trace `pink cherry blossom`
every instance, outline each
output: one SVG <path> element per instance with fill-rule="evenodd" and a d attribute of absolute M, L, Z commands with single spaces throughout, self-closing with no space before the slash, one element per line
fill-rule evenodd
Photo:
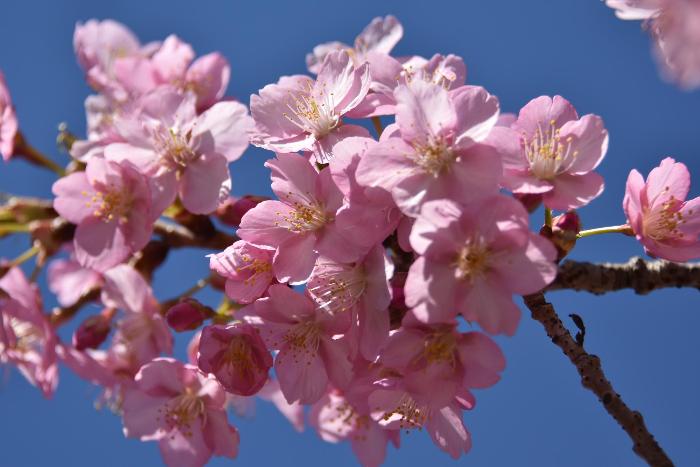
<path fill-rule="evenodd" d="M 521 312 L 512 300 L 512 294 L 527 294 L 539 291 L 555 278 L 557 270 L 555 263 L 556 251 L 549 241 L 529 231 L 527 213 L 518 201 L 501 194 L 483 201 L 461 206 L 449 200 L 440 200 L 426 204 L 415 222 L 410 237 L 411 246 L 421 256 L 411 265 L 405 287 L 406 302 L 419 321 L 426 323 L 450 323 L 459 312 L 469 321 L 477 321 L 484 331 L 492 334 L 503 333 L 510 335 L 515 333 Z"/>
<path fill-rule="evenodd" d="M 160 45 L 156 43 L 142 46 L 134 34 L 125 26 L 113 20 L 100 21 L 92 19 L 83 24 L 78 22 L 75 29 L 73 40 L 74 47 L 78 61 L 85 72 L 89 84 L 99 92 L 105 93 L 118 100 L 124 100 L 128 97 L 126 92 L 115 76 L 115 64 L 121 60 L 137 57 L 147 57 L 153 54 Z"/>
<path fill-rule="evenodd" d="M 324 258 L 319 258 L 307 286 L 308 293 L 320 308 L 331 314 L 353 313 L 353 326 L 357 326 L 359 349 L 366 360 L 374 359 L 388 337 L 390 325 L 388 307 L 392 297 L 388 281 L 393 273 L 393 266 L 386 257 L 384 249 L 381 245 L 377 245 L 363 258 L 355 263 L 341 263 Z"/>
<path fill-rule="evenodd" d="M 237 232 L 240 238 L 252 244 L 276 249 L 273 259 L 273 271 L 280 282 L 302 283 L 307 280 L 319 254 L 340 261 L 354 262 L 363 253 L 362 249 L 346 241 L 355 234 L 350 230 L 344 231 L 335 221 L 336 212 L 343 206 L 343 195 L 333 181 L 328 167 L 319 172 L 304 158 L 298 155 L 281 153 L 264 164 L 272 170 L 272 190 L 279 196 L 280 201 L 264 201 L 246 213 Z"/>
<path fill-rule="evenodd" d="M 58 383 L 58 372 L 55 348 L 58 340 L 42 309 L 41 298 L 37 287 L 28 281 L 23 272 L 17 267 L 11 267 L 0 280 L 0 363 L 9 363 L 15 366 L 31 384 L 39 388 L 47 399 L 51 397 Z"/>
<path fill-rule="evenodd" d="M 4 75 L 0 69 L 0 154 L 6 162 L 12 157 L 14 151 L 15 138 L 18 130 L 18 123 L 15 111 L 9 90 L 5 81 Z"/>
<path fill-rule="evenodd" d="M 362 465 L 366 467 L 378 467 L 384 462 L 386 455 L 386 447 L 389 440 L 398 444 L 398 433 L 394 430 L 386 430 L 370 417 L 369 413 L 360 411 L 352 405 L 337 391 L 330 391 L 311 407 L 309 418 L 311 424 L 323 440 L 332 443 L 336 443 L 346 440 L 350 441 L 353 451 Z"/>
<path fill-rule="evenodd" d="M 251 415 L 255 408 L 255 399 L 259 398 L 265 401 L 272 403 L 280 412 L 292 425 L 297 432 L 302 432 L 304 429 L 304 408 L 298 402 L 288 403 L 281 391 L 278 380 L 269 377 L 266 382 L 254 396 L 239 396 L 231 393 L 227 393 L 227 404 L 233 407 L 235 412 L 244 416 Z M 199 343 L 201 332 L 197 332 L 193 337 L 190 342 L 187 349 L 189 363 L 197 365 L 199 347 Z M 244 312 L 245 308 L 240 311 Z"/>
<path fill-rule="evenodd" d="M 355 39 L 353 47 L 337 41 L 318 45 L 306 57 L 306 62 L 309 72 L 319 74 L 325 59 L 328 55 L 336 51 L 347 50 L 356 66 L 361 66 L 366 60 L 367 53 L 375 53 L 388 55 L 403 36 L 403 27 L 394 16 L 388 15 L 384 17 L 375 17 Z"/>
<path fill-rule="evenodd" d="M 470 410 L 474 407 L 475 401 L 473 395 L 465 389 L 460 390 L 459 394 L 448 404 L 442 407 L 434 406 L 416 399 L 404 386 L 401 378 L 393 377 L 379 382 L 375 391 L 370 394 L 368 401 L 369 405 L 372 409 L 371 416 L 381 426 L 387 429 L 414 430 L 418 429 L 427 431 L 436 446 L 448 453 L 454 460 L 471 449 L 471 436 L 464 424 L 462 414 L 464 410 Z"/>
<path fill-rule="evenodd" d="M 335 336 L 346 331 L 350 325 L 350 316 L 344 313 L 338 314 L 331 314 L 316 306 L 312 300 L 293 291 L 285 285 L 278 284 L 270 287 L 267 297 L 255 301 L 253 323 L 260 328 L 260 335 L 270 349 L 279 350 L 274 365 L 281 389 L 287 401 L 291 403 L 298 401 L 302 404 L 314 403 L 322 397 L 330 380 L 336 387 L 343 388 L 350 382 L 352 375 L 352 366 L 348 357 L 349 347 L 346 341 Z"/>
<path fill-rule="evenodd" d="M 504 169 L 503 186 L 517 194 L 541 194 L 546 207 L 564 211 L 586 205 L 603 192 L 604 184 L 602 177 L 593 170 L 599 165 L 606 153 L 608 144 L 608 134 L 600 117 L 590 114 L 579 118 L 573 106 L 561 96 L 541 96 L 529 102 L 520 112 L 516 121 L 509 127 L 496 127 L 488 139 L 502 153 Z"/>
<path fill-rule="evenodd" d="M 459 393 L 462 388 L 483 388 L 491 386 L 498 381 L 505 366 L 505 359 L 497 344 L 484 334 L 477 332 L 458 333 L 455 324 L 424 325 L 408 314 L 404 320 L 401 328 L 393 332 L 380 356 L 380 363 L 386 367 L 399 371 L 403 374 L 403 385 L 418 400 L 439 408 L 449 404 Z"/>
<path fill-rule="evenodd" d="M 259 335 L 259 331 L 248 323 L 237 322 L 225 326 L 221 325 L 213 325 L 205 327 L 202 332 L 199 344 L 198 365 L 203 372 L 213 374 L 226 390 L 231 393 L 244 396 L 249 396 L 258 392 L 268 379 L 268 373 L 273 363 L 272 357 Z"/>
<path fill-rule="evenodd" d="M 146 174 L 157 179 L 167 201 L 172 202 L 178 192 L 186 209 L 193 213 L 209 213 L 215 210 L 222 197 L 228 195 L 230 181 L 227 164 L 239 158 L 247 146 L 248 132 L 252 124 L 245 107 L 237 102 L 220 102 L 197 117 L 193 94 L 181 94 L 165 88 L 145 96 L 141 102 L 141 111 L 117 123 L 117 127 L 127 143 L 115 143 L 105 147 L 105 156 L 110 160 L 118 161 L 127 160 L 133 163 Z"/>
<path fill-rule="evenodd" d="M 55 294 L 60 305 L 66 307 L 70 306 L 77 302 L 79 298 L 92 289 L 101 286 L 103 282 L 101 274 L 91 269 L 85 268 L 78 263 L 72 253 L 70 258 L 53 260 L 49 265 L 47 269 L 47 280 L 50 291 Z"/>
<path fill-rule="evenodd" d="M 210 269 L 226 279 L 225 288 L 227 296 L 237 302 L 245 304 L 251 303 L 264 294 L 268 288 L 275 280 L 272 270 L 273 257 L 275 253 L 274 249 L 257 247 L 243 240 L 239 240 L 221 252 L 210 256 Z"/>
<path fill-rule="evenodd" d="M 358 165 L 357 180 L 362 185 L 382 188 L 391 193 L 398 207 L 407 215 L 416 216 L 424 202 L 434 199 L 445 198 L 464 201 L 496 193 L 498 181 L 501 175 L 501 163 L 497 153 L 489 147 L 478 143 L 486 138 L 497 119 L 499 108 L 497 99 L 479 87 L 465 86 L 449 92 L 439 85 L 420 80 L 414 80 L 408 85 L 396 87 L 397 114 L 396 119 L 400 136 L 383 139 L 379 144 L 369 149 Z"/>
<path fill-rule="evenodd" d="M 686 201 L 690 185 L 690 174 L 686 166 L 670 158 L 665 158 L 660 165 L 652 170 L 645 181 L 642 175 L 635 169 L 630 172 L 627 182 L 623 206 L 630 227 L 649 255 L 673 261 L 682 262 L 700 258 L 700 243 L 698 239 L 700 232 L 700 197 Z"/>
<path fill-rule="evenodd" d="M 83 267 L 102 272 L 121 262 L 131 254 L 143 248 L 150 238 L 154 222 L 161 212 L 154 212 L 151 187 L 147 178 L 128 162 L 117 163 L 95 158 L 89 161 L 85 172 L 75 172 L 55 182 L 52 189 L 55 196 L 54 207 L 60 215 L 77 226 L 74 239 L 74 247 L 76 259 Z"/>
<path fill-rule="evenodd" d="M 396 114 L 396 99 L 394 92 L 398 86 L 409 84 L 414 80 L 420 80 L 439 85 L 448 90 L 455 89 L 464 85 L 466 80 L 466 66 L 462 58 L 451 54 L 446 56 L 440 54 L 436 54 L 428 60 L 419 56 L 397 59 L 385 54 L 368 53 L 366 59 L 370 66 L 370 72 L 372 79 L 370 91 L 362 103 L 348 114 L 351 118 L 365 118 L 374 116 L 391 115 Z"/>
<path fill-rule="evenodd" d="M 127 265 L 120 265 L 104 273 L 105 282 L 101 299 L 105 306 L 122 310 L 125 316 L 116 322 L 116 331 L 109 351 L 114 359 L 121 362 L 125 366 L 124 371 L 130 371 L 136 372 L 140 366 L 157 357 L 163 353 L 172 354 L 173 339 L 165 321 L 159 312 L 159 306 L 148 283 L 135 269 Z"/>
<path fill-rule="evenodd" d="M 230 76 L 230 67 L 227 60 L 218 53 L 212 53 L 194 60 L 195 54 L 191 46 L 174 35 L 169 35 L 150 57 L 142 54 L 118 58 L 113 67 L 116 80 L 129 95 L 133 99 L 165 86 L 184 92 L 192 92 L 196 97 L 197 109 L 202 112 L 223 98 Z"/>
<path fill-rule="evenodd" d="M 370 136 L 364 127 L 342 123 L 342 117 L 358 105 L 368 92 L 370 83 L 369 65 L 365 64 L 356 69 L 348 53 L 343 51 L 328 54 L 316 80 L 300 75 L 283 77 L 275 84 L 268 85 L 259 91 L 259 95 L 252 95 L 250 103 L 251 113 L 255 121 L 256 128 L 251 138 L 251 144 L 278 152 L 312 151 L 318 162 L 325 163 L 332 159 L 334 144 L 349 136 Z"/>
<path fill-rule="evenodd" d="M 199 372 L 196 367 L 167 358 L 159 358 L 143 366 L 135 377 L 136 386 L 125 391 L 123 407 L 124 436 L 147 441 L 158 441 L 164 463 L 169 466 L 188 467 L 200 467 L 205 465 L 212 456 L 237 457 L 239 438 L 238 431 L 228 422 L 224 406 L 226 399 L 224 390 L 216 380 Z"/>

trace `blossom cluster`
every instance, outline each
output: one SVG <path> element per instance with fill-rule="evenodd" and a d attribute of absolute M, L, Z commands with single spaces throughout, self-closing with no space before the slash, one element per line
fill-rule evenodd
<path fill-rule="evenodd" d="M 73 163 L 53 187 L 55 212 L 76 229 L 47 269 L 49 287 L 64 310 L 95 300 L 101 309 L 78 326 L 69 344 L 56 335 L 57 315 L 45 313 L 37 286 L 13 263 L 0 279 L 0 362 L 13 364 L 49 398 L 56 388 L 59 362 L 105 390 L 101 400 L 122 415 L 125 436 L 158 443 L 166 465 L 201 466 L 212 456 L 236 457 L 241 436 L 227 418 L 228 407 L 244 413 L 256 396 L 275 404 L 298 431 L 306 422 L 327 442 L 349 441 L 362 465 L 382 464 L 389 443 L 399 447 L 402 431 L 425 430 L 437 446 L 455 459 L 471 448 L 471 438 L 462 415 L 476 406 L 473 391 L 496 385 L 505 367 L 504 355 L 492 336 L 515 334 L 521 315 L 513 296 L 536 293 L 556 279 L 557 262 L 570 250 L 560 233 L 580 234 L 576 212 L 602 194 L 605 182 L 596 170 L 608 151 L 608 133 L 600 116 L 579 114 L 562 96 L 540 96 L 525 104 L 517 114 L 501 113 L 498 98 L 479 85 L 467 84 L 466 63 L 456 55 L 392 56 L 404 30 L 396 17 L 374 18 L 350 46 L 337 41 L 319 45 L 306 57 L 309 74 L 282 77 L 250 97 L 250 107 L 225 96 L 230 74 L 229 63 L 217 52 L 196 58 L 192 47 L 175 36 L 144 45 L 123 25 L 106 19 L 77 25 L 73 46 L 94 94 L 86 99 L 87 137 L 69 145 Z M 667 158 L 644 179 L 635 169 L 630 174 L 623 206 L 628 222 L 617 230 L 637 237 L 649 254 L 679 262 L 700 257 L 698 198 L 686 202 L 691 177 L 683 164 Z M 213 309 L 186 295 L 174 303 L 159 303 L 150 286 L 150 272 L 138 267 L 159 227 L 206 218 L 236 229 L 236 239 L 227 249 L 210 253 L 211 285 L 223 293 L 220 307 Z M 266 162 L 276 200 L 255 196 L 233 199 L 228 166 L 242 155 L 249 143 L 272 152 Z M 0 151 L 9 160 L 18 129 L 10 97 L 0 74 Z M 195 331 L 185 363 L 173 359 L 173 332 Z M 542 204 L 548 219 L 540 235 L 531 229 L 529 214 Z"/>

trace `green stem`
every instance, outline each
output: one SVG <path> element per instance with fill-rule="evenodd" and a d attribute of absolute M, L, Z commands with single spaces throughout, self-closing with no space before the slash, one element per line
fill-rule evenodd
<path fill-rule="evenodd" d="M 16 233 L 29 232 L 30 230 L 27 224 L 8 222 L 0 223 L 0 237 L 12 233 Z"/>
<path fill-rule="evenodd" d="M 604 227 L 586 230 L 581 231 L 577 234 L 577 238 L 582 238 L 597 235 L 611 233 L 619 233 L 627 235 L 633 235 L 632 228 L 626 224 L 624 225 Z"/>
<path fill-rule="evenodd" d="M 16 258 L 11 262 L 12 266 L 17 266 L 22 264 L 36 255 L 40 250 L 39 246 L 34 246 L 24 252 Z"/>
<path fill-rule="evenodd" d="M 544 209 L 544 225 L 551 228 L 552 226 L 552 212 L 550 208 L 546 207 Z"/>
<path fill-rule="evenodd" d="M 383 131 L 383 127 L 381 122 L 380 117 L 376 116 L 371 118 L 373 124 L 377 133 L 377 136 L 380 137 Z"/>

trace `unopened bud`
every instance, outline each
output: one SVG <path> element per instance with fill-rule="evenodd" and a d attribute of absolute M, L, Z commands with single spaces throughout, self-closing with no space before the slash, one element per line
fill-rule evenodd
<path fill-rule="evenodd" d="M 541 203 L 543 198 L 541 194 L 528 194 L 530 193 L 520 194 L 516 193 L 512 195 L 525 207 L 525 208 L 530 214 L 537 210 Z"/>
<path fill-rule="evenodd" d="M 166 320 L 169 326 L 176 332 L 182 332 L 196 329 L 200 327 L 209 314 L 207 308 L 196 300 L 191 298 L 186 298 L 173 306 L 166 312 Z"/>
<path fill-rule="evenodd" d="M 216 212 L 218 219 L 225 224 L 236 227 L 240 225 L 241 220 L 244 214 L 261 202 L 270 199 L 266 197 L 249 195 L 238 198 L 231 197 L 219 206 Z"/>
<path fill-rule="evenodd" d="M 82 351 L 86 349 L 96 349 L 104 342 L 109 334 L 111 327 L 111 317 L 99 314 L 90 317 L 83 321 L 75 331 L 72 339 L 73 345 L 77 350 Z"/>
<path fill-rule="evenodd" d="M 543 227 L 540 234 L 550 239 L 557 249 L 557 261 L 561 261 L 574 247 L 576 243 L 577 235 L 581 230 L 581 224 L 580 219 L 576 211 L 569 211 L 552 219 L 552 228 Z"/>

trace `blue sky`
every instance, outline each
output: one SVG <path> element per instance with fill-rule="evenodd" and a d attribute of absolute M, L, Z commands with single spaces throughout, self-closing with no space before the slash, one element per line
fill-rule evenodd
<path fill-rule="evenodd" d="M 461 55 L 468 65 L 468 83 L 482 85 L 499 97 L 504 111 L 516 111 L 532 98 L 542 94 L 562 94 L 582 113 L 601 114 L 610 133 L 610 149 L 600 171 L 608 183 L 604 195 L 580 213 L 586 228 L 623 223 L 621 204 L 626 176 L 633 167 L 646 173 L 665 156 L 674 156 L 700 177 L 700 136 L 697 113 L 700 108 L 700 92 L 683 92 L 661 80 L 650 54 L 648 39 L 637 22 L 621 22 L 598 0 L 569 0 L 357 1 L 338 3 L 304 0 L 290 2 L 223 0 L 161 0 L 112 2 L 91 0 L 4 0 L 2 6 L 3 26 L 0 30 L 0 60 L 16 104 L 22 128 L 34 145 L 63 162 L 68 158 L 55 150 L 56 125 L 64 120 L 75 133 L 84 133 L 83 99 L 89 94 L 71 49 L 74 23 L 92 18 L 113 18 L 130 26 L 145 43 L 175 33 L 193 45 L 198 54 L 219 50 L 232 62 L 232 79 L 228 93 L 247 103 L 249 95 L 284 74 L 305 73 L 304 56 L 317 43 L 336 39 L 348 42 L 375 16 L 394 13 L 404 25 L 405 36 L 395 50 L 396 55 L 450 53 Z M 500 340 L 509 363 L 500 384 L 477 394 L 477 408 L 464 418 L 473 435 L 474 448 L 459 463 L 482 466 L 643 466 L 631 449 L 631 442 L 592 395 L 581 387 L 575 370 L 539 327 L 526 313 L 516 337 Z M 700 296 L 693 290 L 665 290 L 642 298 L 626 292 L 600 297 L 564 292 L 550 294 L 561 315 L 580 314 L 587 325 L 586 348 L 602 358 L 604 370 L 627 403 L 644 414 L 648 427 L 677 465 L 700 465 L 697 418 L 700 414 L 700 355 L 695 344 L 700 327 Z M 157 445 L 122 438 L 120 418 L 92 407 L 98 391 L 63 370 L 55 399 L 46 402 L 15 370 L 0 375 L 0 464 L 7 467 L 160 465 Z M 310 430 L 299 436 L 272 407 L 260 401 L 254 420 L 235 420 L 243 439 L 238 465 L 348 466 L 357 464 L 347 444 L 331 445 L 323 442 Z M 162 299 L 187 288 L 208 270 L 202 252 L 191 251 L 172 256 L 156 278 L 155 291 Z M 453 465 L 451 459 L 432 445 L 425 433 L 404 435 L 401 450 L 389 449 L 386 466 Z M 0 191 L 49 197 L 53 175 L 18 162 L 0 167 Z M 262 164 L 271 154 L 254 148 L 231 167 L 235 194 L 269 194 L 268 174 Z M 631 238 L 603 236 L 582 240 L 573 255 L 576 259 L 622 261 L 642 251 Z M 12 257 L 27 248 L 26 239 L 14 238 L 0 242 L 0 256 Z M 690 194 L 700 194 L 697 177 Z M 225 465 L 217 458 L 210 465 Z M 54 304 L 45 294 L 47 307 Z"/>

